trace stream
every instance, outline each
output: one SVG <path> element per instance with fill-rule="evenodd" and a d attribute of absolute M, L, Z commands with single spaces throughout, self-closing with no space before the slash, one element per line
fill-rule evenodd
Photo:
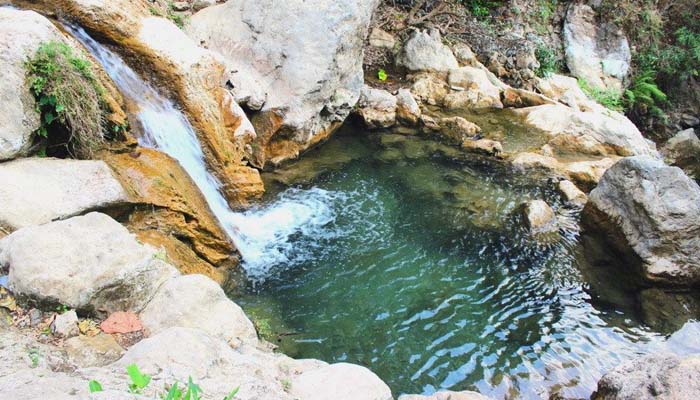
<path fill-rule="evenodd" d="M 603 301 L 592 288 L 579 236 L 577 221 L 579 210 L 564 206 L 546 176 L 515 174 L 507 165 L 470 155 L 426 138 L 387 134 L 369 134 L 351 126 L 296 163 L 264 176 L 268 190 L 265 203 L 244 213 L 231 212 L 219 190 L 220 183 L 208 172 L 200 145 L 192 126 L 174 104 L 132 71 L 119 56 L 90 38 L 81 28 L 68 28 L 101 63 L 125 96 L 137 104 L 143 133 L 140 145 L 157 148 L 177 159 L 201 190 L 215 216 L 242 253 L 247 279 L 241 292 L 230 294 L 256 322 L 260 333 L 290 356 L 360 364 L 370 368 L 389 384 L 395 394 L 472 389 L 497 398 L 540 399 L 556 392 L 573 397 L 589 397 L 602 373 L 636 355 L 658 350 L 699 351 L 700 326 L 692 322 L 673 335 L 655 332 L 640 321 L 632 305 Z M 558 237 L 534 240 L 511 214 L 528 199 L 544 199 L 556 210 L 561 226 Z M 609 292 L 625 297 L 621 288 L 612 287 Z"/>

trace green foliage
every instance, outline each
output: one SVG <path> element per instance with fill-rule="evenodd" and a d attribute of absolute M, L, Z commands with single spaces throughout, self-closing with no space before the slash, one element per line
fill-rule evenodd
<path fill-rule="evenodd" d="M 165 16 L 169 19 L 177 26 L 182 30 L 188 22 L 188 18 L 179 14 L 175 12 L 173 2 L 168 2 L 167 15 Z"/>
<path fill-rule="evenodd" d="M 650 112 L 656 116 L 663 117 L 665 112 L 659 107 L 667 102 L 667 95 L 655 84 L 656 73 L 652 71 L 646 71 L 635 78 L 631 86 L 625 91 L 624 100 L 627 109 L 637 111 L 643 114 Z"/>
<path fill-rule="evenodd" d="M 498 6 L 499 6 L 499 2 L 491 0 L 459 0 L 469 11 L 473 16 L 482 19 L 490 16 L 490 10 Z"/>
<path fill-rule="evenodd" d="M 540 65 L 536 72 L 537 76 L 542 77 L 547 77 L 559 71 L 559 63 L 555 51 L 549 47 L 543 44 L 539 44 L 535 51 L 535 55 Z"/>
<path fill-rule="evenodd" d="M 31 368 L 37 368 L 38 366 L 41 353 L 38 349 L 34 348 L 32 348 L 28 350 L 28 356 L 32 364 L 31 363 Z"/>
<path fill-rule="evenodd" d="M 668 75 L 679 75 L 682 79 L 686 79 L 690 77 L 698 77 L 700 73 L 700 33 L 694 32 L 687 27 L 682 27 L 675 32 L 675 43 L 661 50 L 657 59 L 658 66 L 660 71 Z"/>
<path fill-rule="evenodd" d="M 578 79 L 578 84 L 585 93 L 597 102 L 607 108 L 614 111 L 620 112 L 624 111 L 624 106 L 623 97 L 621 92 L 613 89 L 599 89 L 591 86 L 588 82 L 583 79 Z"/>
<path fill-rule="evenodd" d="M 103 391 L 102 385 L 97 381 L 95 380 L 90 380 L 88 384 L 90 393 L 94 393 Z"/>
<path fill-rule="evenodd" d="M 380 69 L 378 72 L 377 76 L 380 81 L 386 81 L 388 78 L 388 76 L 385 70 L 384 69 Z"/>
<path fill-rule="evenodd" d="M 50 138 L 48 133 L 62 129 L 68 132 L 65 145 L 70 153 L 79 158 L 89 158 L 95 149 L 103 143 L 106 123 L 104 118 L 107 108 L 103 101 L 104 90 L 93 74 L 90 62 L 84 58 L 73 54 L 72 47 L 62 42 L 51 41 L 41 45 L 33 57 L 26 62 L 30 89 L 37 102 L 36 107 L 40 115 L 40 126 L 34 134 L 44 150 Z"/>
<path fill-rule="evenodd" d="M 129 385 L 129 391 L 133 393 L 140 393 L 147 387 L 151 380 L 150 376 L 142 373 L 139 369 L 137 365 L 133 364 L 127 366 L 126 370 L 131 382 Z"/>

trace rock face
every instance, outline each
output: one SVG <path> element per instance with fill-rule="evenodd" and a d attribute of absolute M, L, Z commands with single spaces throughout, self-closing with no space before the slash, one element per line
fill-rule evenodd
<path fill-rule="evenodd" d="M 681 358 L 675 355 L 662 353 L 646 356 L 623 364 L 607 374 L 599 381 L 597 390 L 592 396 L 592 400 L 668 400 L 695 399 L 700 398 L 700 356 L 692 356 Z"/>
<path fill-rule="evenodd" d="M 128 195 L 107 165 L 101 161 L 85 161 L 42 158 L 29 158 L 0 164 L 0 205 L 0 225 L 11 231 L 28 226 L 46 223 L 59 219 L 63 219 L 90 211 L 126 205 L 130 200 Z"/>
<path fill-rule="evenodd" d="M 348 115 L 358 99 L 363 83 L 362 62 L 363 47 L 372 13 L 378 4 L 378 0 L 364 0 L 349 2 L 331 2 L 323 0 L 278 2 L 273 0 L 243 0 L 206 8 L 192 17 L 188 30 L 190 36 L 222 55 L 226 61 L 230 79 L 236 99 L 254 110 L 260 110 L 252 119 L 258 135 L 253 160 L 258 167 L 296 157 L 300 152 L 328 137 Z"/>
<path fill-rule="evenodd" d="M 201 275 L 190 275 L 178 277 L 167 282 L 162 286 L 141 314 L 141 319 L 144 325 L 153 335 L 175 326 L 187 327 L 200 329 L 215 337 L 219 337 L 236 346 L 242 342 L 253 343 L 257 341 L 257 336 L 254 326 L 247 318 L 240 307 L 229 300 L 220 286 L 210 279 Z"/>
<path fill-rule="evenodd" d="M 669 164 L 682 168 L 687 174 L 695 179 L 700 179 L 700 141 L 692 128 L 682 131 L 677 134 L 666 143 L 661 150 L 664 157 Z"/>
<path fill-rule="evenodd" d="M 604 236 L 614 249 L 625 256 L 626 262 L 637 267 L 645 281 L 677 286 L 692 286 L 700 283 L 700 188 L 678 168 L 666 166 L 663 162 L 647 156 L 627 157 L 618 162 L 605 173 L 597 188 L 592 191 L 583 213 L 582 222 L 587 230 Z"/>
<path fill-rule="evenodd" d="M 457 60 L 451 50 L 447 46 L 442 43 L 442 38 L 440 32 L 436 29 L 431 29 L 427 31 L 415 30 L 411 35 L 411 37 L 407 40 L 397 58 L 397 65 L 405 68 L 411 71 L 430 71 L 445 72 L 459 67 Z"/>
<path fill-rule="evenodd" d="M 366 126 L 370 129 L 388 128 L 396 124 L 397 108 L 397 99 L 390 93 L 384 90 L 371 88 L 365 85 L 362 90 L 358 104 L 358 114 L 363 120 Z"/>
<path fill-rule="evenodd" d="M 591 6 L 581 3 L 572 3 L 568 10 L 563 32 L 567 65 L 574 76 L 586 80 L 589 84 L 602 89 L 609 88 L 622 89 L 623 82 L 628 76 L 631 60 L 631 53 L 628 41 L 621 29 L 611 24 L 597 25 L 595 12 Z"/>
<path fill-rule="evenodd" d="M 83 216 L 39 226 L 24 228 L 0 240 L 0 265 L 9 268 L 8 286 L 17 296 L 27 298 L 40 303 L 64 304 L 74 309 L 108 313 L 127 310 L 141 310 L 163 282 L 176 274 L 176 270 L 157 258 L 154 249 L 140 245 L 124 227 L 104 214 L 91 213 Z"/>

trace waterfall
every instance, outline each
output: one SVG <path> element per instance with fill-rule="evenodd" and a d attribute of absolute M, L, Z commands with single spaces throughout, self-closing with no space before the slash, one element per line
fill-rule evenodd
<path fill-rule="evenodd" d="M 143 130 L 143 136 L 138 140 L 141 146 L 158 149 L 176 159 L 193 180 L 203 195 L 215 217 L 242 254 L 244 267 L 249 277 L 258 280 L 264 279 L 274 266 L 287 262 L 294 253 L 289 239 L 297 233 L 312 234 L 322 229 L 333 217 L 333 193 L 319 189 L 301 190 L 291 190 L 282 194 L 277 201 L 267 206 L 240 213 L 232 212 L 220 190 L 221 184 L 207 168 L 201 145 L 193 128 L 185 116 L 174 103 L 162 95 L 136 73 L 117 55 L 90 37 L 82 28 L 68 25 L 68 29 L 102 65 L 123 95 L 138 106 L 137 118 Z"/>

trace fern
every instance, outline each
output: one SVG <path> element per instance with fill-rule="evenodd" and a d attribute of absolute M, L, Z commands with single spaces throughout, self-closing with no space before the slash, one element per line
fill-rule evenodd
<path fill-rule="evenodd" d="M 625 92 L 625 105 L 628 110 L 639 111 L 643 113 L 651 112 L 652 114 L 663 117 L 664 113 L 660 106 L 668 103 L 667 95 L 656 85 L 656 72 L 652 71 L 646 71 L 636 77 L 631 86 Z"/>

